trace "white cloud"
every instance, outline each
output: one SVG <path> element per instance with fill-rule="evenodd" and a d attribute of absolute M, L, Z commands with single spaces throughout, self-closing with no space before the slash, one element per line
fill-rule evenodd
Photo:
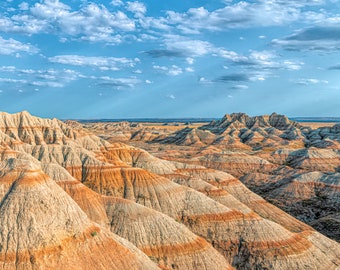
<path fill-rule="evenodd" d="M 283 3 L 279 3 L 274 1 L 262 1 L 251 3 L 242 1 L 234 4 L 228 4 L 224 7 L 210 12 L 202 7 L 189 9 L 186 13 L 179 13 L 172 11 L 167 12 L 169 23 L 176 25 L 184 33 L 198 33 L 203 30 L 218 31 L 224 31 L 225 29 L 232 28 L 279 25 L 290 22 L 299 20 L 301 16 L 299 7 L 288 6 Z"/>
<path fill-rule="evenodd" d="M 152 84 L 152 81 L 148 80 L 145 80 L 145 83 L 148 84 Z"/>
<path fill-rule="evenodd" d="M 59 70 L 51 69 L 45 70 L 23 69 L 19 69 L 13 66 L 1 66 L 0 70 L 3 74 L 7 73 L 11 73 L 11 78 L 0 78 L 0 82 L 5 83 L 9 83 L 26 85 L 30 86 L 53 87 L 64 87 L 68 83 L 84 77 L 82 74 L 76 71 L 68 69 Z M 13 78 L 15 76 L 18 78 Z"/>
<path fill-rule="evenodd" d="M 285 60 L 284 62 L 283 60 L 283 65 L 287 68 L 285 69 L 292 70 L 300 70 L 304 64 L 304 62 L 300 61 Z"/>
<path fill-rule="evenodd" d="M 229 51 L 223 48 L 219 48 L 207 41 L 192 39 L 183 36 L 177 35 L 165 35 L 165 39 L 163 40 L 164 46 L 167 50 L 155 50 L 148 52 L 155 57 L 160 57 L 164 56 L 173 57 L 181 57 L 186 56 L 187 63 L 192 64 L 194 63 L 194 57 L 198 57 L 203 56 L 208 54 L 221 57 L 227 59 L 234 61 L 243 61 L 248 59 L 241 55 L 240 55 L 233 51 Z"/>
<path fill-rule="evenodd" d="M 198 34 L 205 30 L 212 31 L 224 31 L 231 28 L 249 28 L 263 26 L 271 26 L 282 25 L 297 21 L 309 23 L 317 22 L 326 18 L 326 12 L 320 9 L 316 12 L 306 9 L 305 6 L 314 6 L 323 4 L 325 1 L 292 1 L 274 0 L 272 1 L 262 0 L 256 1 L 235 1 L 233 4 L 232 1 L 224 1 L 225 6 L 215 10 L 209 11 L 203 7 L 191 8 L 183 13 L 172 11 L 167 11 L 167 16 L 168 24 L 174 26 L 185 34 Z M 239 38 L 243 40 L 244 36 Z"/>
<path fill-rule="evenodd" d="M 20 52 L 24 52 L 30 54 L 34 54 L 38 52 L 39 50 L 35 47 L 30 44 L 25 44 L 11 38 L 9 39 L 5 39 L 0 36 L 0 54 L 6 55 L 10 55 L 15 54 Z"/>
<path fill-rule="evenodd" d="M 177 98 L 172 94 L 170 94 L 166 96 L 168 98 L 173 100 Z"/>
<path fill-rule="evenodd" d="M 127 4 L 126 9 L 131 12 L 135 14 L 137 17 L 141 17 L 146 13 L 147 9 L 145 5 L 142 3 L 137 1 L 135 2 L 127 2 Z"/>
<path fill-rule="evenodd" d="M 271 1 L 273 4 L 277 4 L 279 5 L 292 7 L 299 8 L 307 6 L 315 6 L 325 4 L 325 0 L 302 0 L 298 1 L 292 0 L 273 0 Z M 264 2 L 267 0 L 262 0 L 259 2 Z M 334 0 L 336 1 L 338 0 Z"/>
<path fill-rule="evenodd" d="M 97 42 L 102 41 L 110 43 L 121 43 L 121 37 L 115 33 L 118 31 L 131 31 L 135 30 L 135 26 L 134 21 L 128 18 L 127 15 L 120 11 L 111 14 L 103 5 L 98 6 L 98 5 L 92 3 L 75 12 L 71 12 L 59 17 L 56 23 L 62 33 L 72 36 L 80 36 L 84 40 L 88 40 L 92 42 Z"/>
<path fill-rule="evenodd" d="M 176 76 L 182 74 L 183 72 L 182 68 L 179 67 L 175 65 L 172 65 L 168 70 L 168 74 L 174 76 Z"/>
<path fill-rule="evenodd" d="M 134 77 L 126 78 L 115 78 L 107 76 L 95 77 L 97 76 L 91 76 L 87 78 L 93 79 L 96 83 L 97 85 L 114 88 L 114 89 L 121 90 L 128 88 L 133 88 L 138 84 L 142 83 L 142 81 Z"/>
<path fill-rule="evenodd" d="M 170 67 L 154 65 L 153 68 L 154 69 L 171 76 L 177 76 L 183 73 L 183 69 L 175 65 L 170 66 Z"/>
<path fill-rule="evenodd" d="M 227 50 L 225 48 L 217 47 L 206 41 L 197 40 L 177 35 L 165 35 L 164 44 L 165 50 L 154 50 L 147 52 L 150 55 L 155 58 L 160 57 L 184 57 L 189 64 L 194 62 L 194 57 L 199 57 L 209 55 L 226 59 L 231 61 L 233 66 L 241 66 L 247 69 L 252 74 L 260 70 L 266 71 L 279 70 L 291 70 L 293 71 L 300 70 L 304 64 L 303 62 L 290 59 L 284 59 L 275 52 L 266 50 L 262 51 L 250 51 L 248 55 L 241 55 L 236 52 Z M 264 81 L 269 74 L 268 72 L 265 76 L 250 77 L 255 81 Z M 188 72 L 192 72 L 195 70 L 191 68 L 185 68 L 184 70 Z M 182 70 L 178 72 L 170 72 L 173 74 L 179 75 Z M 229 67 L 224 65 L 223 68 L 228 69 Z M 169 72 L 167 69 L 164 73 Z M 162 67 L 158 67 L 159 70 Z"/>
<path fill-rule="evenodd" d="M 0 82 L 5 83 L 12 83 L 16 84 L 20 83 L 25 84 L 28 82 L 25 80 L 20 79 L 4 78 L 0 78 Z"/>
<path fill-rule="evenodd" d="M 168 35 L 164 41 L 166 48 L 171 51 L 176 51 L 180 52 L 184 55 L 193 56 L 201 56 L 206 54 L 212 51 L 214 46 L 210 43 L 206 41 L 196 40 L 189 39 L 182 36 L 174 35 Z"/>
<path fill-rule="evenodd" d="M 234 62 L 247 61 L 247 57 L 243 56 L 244 55 L 239 55 L 239 54 L 233 51 L 229 51 L 224 49 L 225 48 L 214 48 L 213 52 L 214 54 L 223 58 L 228 59 Z"/>
<path fill-rule="evenodd" d="M 5 72 L 15 72 L 16 71 L 16 67 L 14 66 L 1 66 L 0 69 L 0 71 Z"/>
<path fill-rule="evenodd" d="M 43 33 L 50 33 L 59 35 L 62 38 L 69 36 L 83 40 L 87 40 L 93 42 L 105 42 L 111 44 L 116 44 L 122 42 L 122 36 L 119 34 L 136 30 L 134 20 L 129 18 L 126 14 L 121 11 L 111 12 L 102 4 L 89 3 L 84 5 L 78 10 L 73 11 L 71 7 L 57 0 L 44 0 L 39 3 L 36 3 L 30 7 L 26 6 L 29 4 L 22 4 L 23 12 L 11 17 L 3 16 L 0 20 L 0 31 L 30 34 Z"/>
<path fill-rule="evenodd" d="M 18 6 L 20 10 L 28 10 L 29 8 L 29 4 L 26 2 L 21 2 L 23 3 L 19 4 L 19 6 Z"/>
<path fill-rule="evenodd" d="M 191 65 L 195 63 L 194 62 L 195 60 L 193 58 L 189 57 L 187 57 L 186 60 L 187 63 Z"/>
<path fill-rule="evenodd" d="M 8 33 L 12 33 L 27 34 L 29 35 L 39 33 L 46 32 L 48 28 L 48 22 L 44 20 L 37 19 L 32 16 L 26 15 L 14 15 L 10 18 L 4 17 L 0 18 L 0 31 L 2 31 Z"/>
<path fill-rule="evenodd" d="M 37 87 L 45 87 L 58 88 L 65 87 L 69 83 L 81 79 L 86 79 L 92 81 L 94 85 L 105 87 L 109 87 L 114 88 L 120 90 L 120 89 L 133 88 L 138 84 L 144 83 L 143 81 L 135 77 L 121 78 L 116 78 L 108 76 L 102 76 L 84 75 L 77 71 L 69 69 L 63 69 L 59 70 L 55 69 L 42 70 L 26 69 L 21 69 L 11 66 L 0 66 L 0 72 L 4 74 L 6 73 L 10 73 L 10 76 L 0 78 L 0 83 L 14 84 L 24 86 L 22 87 L 32 86 L 38 89 Z M 146 79 L 145 83 L 153 83 Z"/>
<path fill-rule="evenodd" d="M 209 11 L 207 10 L 203 7 L 198 7 L 200 8 L 190 8 L 187 13 L 192 17 L 198 19 L 202 19 L 206 18 L 209 14 Z"/>
<path fill-rule="evenodd" d="M 66 85 L 63 83 L 52 81 L 32 81 L 34 82 L 30 82 L 29 84 L 35 86 L 45 87 L 60 88 L 64 87 Z"/>
<path fill-rule="evenodd" d="M 198 80 L 200 84 L 207 85 L 214 83 L 212 81 L 207 79 L 204 77 L 200 77 Z"/>
<path fill-rule="evenodd" d="M 169 22 L 166 18 L 160 17 L 161 18 L 148 17 L 144 16 L 139 18 L 139 25 L 143 28 L 149 30 L 152 28 L 155 29 L 165 31 L 171 30 L 171 25 L 170 27 Z M 142 40 L 143 39 L 155 39 L 155 37 L 145 34 L 143 35 L 145 36 L 141 35 Z"/>
<path fill-rule="evenodd" d="M 163 71 L 167 71 L 169 69 L 167 67 L 163 66 L 154 65 L 153 68 L 154 69 Z"/>
<path fill-rule="evenodd" d="M 138 58 L 132 59 L 125 58 L 103 57 L 95 57 L 75 55 L 61 55 L 48 58 L 50 62 L 68 65 L 79 66 L 84 66 L 93 67 L 97 68 L 101 70 L 119 70 L 122 68 L 132 68 L 140 61 Z"/>
<path fill-rule="evenodd" d="M 309 85 L 322 84 L 326 84 L 330 83 L 326 80 L 322 80 L 311 78 L 307 79 L 301 79 L 294 81 L 296 84 L 303 85 Z"/>
<path fill-rule="evenodd" d="M 193 72 L 196 70 L 192 69 L 194 68 L 189 67 L 185 68 L 185 71 L 189 72 Z"/>
<path fill-rule="evenodd" d="M 250 51 L 249 56 L 242 56 L 234 55 L 236 56 L 231 55 L 230 59 L 236 63 L 236 64 L 245 66 L 251 69 L 273 70 L 274 69 L 296 70 L 300 70 L 304 63 L 300 61 L 290 60 L 281 60 L 279 56 L 275 52 L 271 51 L 265 51 Z"/>
<path fill-rule="evenodd" d="M 109 3 L 114 6 L 119 6 L 123 5 L 123 2 L 120 0 L 113 0 Z"/>
<path fill-rule="evenodd" d="M 42 2 L 44 3 L 37 3 L 32 7 L 30 9 L 32 15 L 37 18 L 46 19 L 56 19 L 62 17 L 68 16 L 70 8 L 70 7 L 64 4 L 58 0 L 46 0 Z"/>
<path fill-rule="evenodd" d="M 124 41 L 126 32 L 134 31 L 139 27 L 149 30 L 153 29 L 165 31 L 172 30 L 171 33 L 181 32 L 187 34 L 198 34 L 205 30 L 212 31 L 224 31 L 231 28 L 242 28 L 264 26 L 281 25 L 297 21 L 301 21 L 310 23 L 328 20 L 330 15 L 321 9 L 315 11 L 307 10 L 303 7 L 322 5 L 324 1 L 308 0 L 300 1 L 266 0 L 233 2 L 228 0 L 223 1 L 224 7 L 210 11 L 203 7 L 191 8 L 185 12 L 181 13 L 173 11 L 167 11 L 165 17 L 146 17 L 147 8 L 143 2 L 131 1 L 126 2 L 119 0 L 108 1 L 110 7 L 114 6 L 115 12 L 110 11 L 104 4 L 84 0 L 80 8 L 76 9 L 58 0 L 43 0 L 30 6 L 26 1 L 19 4 L 20 14 L 0 18 L 0 31 L 31 34 L 40 33 L 53 33 L 65 38 L 65 36 L 92 42 L 104 42 L 112 44 L 116 44 Z M 119 10 L 124 8 L 130 12 L 134 13 L 135 18 L 130 18 L 123 12 Z M 148 33 L 135 39 L 142 40 L 148 36 L 155 38 Z M 332 21 L 337 21 L 336 16 Z M 197 44 L 199 48 L 203 44 Z"/>
<path fill-rule="evenodd" d="M 277 57 L 273 52 L 267 51 L 251 51 L 250 55 L 249 56 L 250 61 L 252 61 L 255 63 L 264 67 L 268 67 L 273 68 L 277 67 L 279 64 L 272 59 L 278 58 Z"/>
<path fill-rule="evenodd" d="M 235 89 L 240 90 L 245 90 L 249 88 L 247 85 L 244 85 L 240 84 L 239 85 L 235 85 L 231 88 Z"/>

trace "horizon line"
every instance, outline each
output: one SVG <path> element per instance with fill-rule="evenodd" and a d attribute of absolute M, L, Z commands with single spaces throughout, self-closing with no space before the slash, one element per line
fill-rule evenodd
<path fill-rule="evenodd" d="M 105 122 L 119 122 L 123 121 L 132 122 L 160 122 L 164 121 L 171 122 L 181 122 L 188 121 L 203 122 L 216 120 L 220 120 L 222 117 L 172 117 L 174 118 L 168 117 L 128 117 L 124 118 L 123 116 L 118 118 L 60 118 L 60 120 L 65 121 L 69 120 L 72 121 L 83 121 L 94 122 L 98 121 Z M 292 117 L 286 116 L 291 120 L 299 122 L 313 122 L 313 120 L 317 121 L 318 120 L 322 122 L 340 122 L 340 117 L 335 116 L 335 117 L 331 116 L 331 117 L 318 116 L 314 117 L 310 116 L 306 117 L 307 116 L 296 116 Z"/>

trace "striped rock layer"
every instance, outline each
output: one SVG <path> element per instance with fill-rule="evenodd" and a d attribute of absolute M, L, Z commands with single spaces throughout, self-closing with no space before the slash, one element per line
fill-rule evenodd
<path fill-rule="evenodd" d="M 57 120 L 39 119 L 25 112 L 12 115 L 0 113 L 0 146 L 1 168 L 0 183 L 4 185 L 1 190 L 3 194 L 0 211 L 4 211 L 0 224 L 6 249 L 0 251 L 5 270 L 14 268 L 13 262 L 21 261 L 16 257 L 6 257 L 17 249 L 28 255 L 36 248 L 47 256 L 51 253 L 57 265 L 72 269 L 67 259 L 79 260 L 80 268 L 82 264 L 77 252 L 83 251 L 85 260 L 90 256 L 94 266 L 102 262 L 103 269 L 157 269 L 156 265 L 164 269 L 267 269 L 336 269 L 339 265 L 339 245 L 278 209 L 250 191 L 237 179 L 228 174 L 199 166 L 159 159 L 142 150 L 122 144 L 111 144 L 79 128 L 75 129 Z M 23 262 L 37 265 L 38 269 L 46 269 L 44 256 L 33 253 L 34 259 L 26 255 L 21 258 Z M 59 220 L 48 230 L 53 216 L 60 216 Z M 118 242 L 106 249 L 105 240 Z M 61 246 L 60 251 L 48 250 L 50 246 Z M 72 239 L 81 241 L 74 248 Z M 33 208 L 41 201 L 47 202 L 39 207 Z M 120 245 L 128 251 L 119 252 Z M 72 241 L 63 241 L 71 235 Z M 14 231 L 13 242 L 9 235 Z M 110 265 L 114 260 L 118 266 Z M 14 221 L 9 223 L 7 216 Z M 130 252 L 134 254 L 129 261 Z M 84 238 L 78 239 L 79 234 Z"/>
<path fill-rule="evenodd" d="M 112 141 L 124 141 L 143 148 L 162 158 L 162 162 L 157 161 L 150 157 L 145 158 L 146 154 L 133 155 L 133 160 L 127 160 L 131 166 L 144 168 L 158 174 L 170 176 L 169 168 L 177 161 L 193 167 L 203 166 L 208 168 L 226 172 L 240 179 L 246 186 L 272 203 L 302 221 L 335 240 L 340 241 L 339 217 L 340 177 L 340 129 L 338 124 L 316 128 L 307 127 L 290 120 L 285 116 L 276 114 L 251 117 L 243 113 L 236 113 L 229 115 L 225 115 L 221 120 L 213 121 L 205 125 L 188 125 L 184 128 L 179 128 L 175 125 L 159 126 L 152 126 L 148 124 L 120 123 L 95 123 L 83 125 L 92 131 Z M 172 181 L 184 183 L 182 177 L 176 178 L 171 177 Z M 120 132 L 124 132 L 125 140 L 119 140 Z M 164 164 L 164 159 L 172 161 L 172 165 Z M 194 182 L 191 178 L 186 184 L 192 186 Z M 264 208 L 254 205 L 260 211 L 265 213 Z M 270 204 L 265 208 L 273 208 Z"/>

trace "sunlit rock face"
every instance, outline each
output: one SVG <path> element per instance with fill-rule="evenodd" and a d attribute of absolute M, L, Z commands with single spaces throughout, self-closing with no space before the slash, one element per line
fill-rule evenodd
<path fill-rule="evenodd" d="M 193 152 L 191 157 L 179 156 L 176 152 L 175 158 L 161 159 L 140 148 L 120 143 L 111 143 L 90 133 L 74 122 L 67 124 L 55 119 L 51 120 L 38 118 L 25 112 L 13 115 L 0 113 L 0 234 L 1 240 L 0 261 L 6 269 L 167 269 L 304 269 L 308 266 L 318 269 L 338 269 L 339 245 L 271 204 L 251 191 L 233 175 L 222 171 L 238 172 L 238 176 L 243 176 L 245 171 L 268 172 L 280 169 L 280 164 L 242 151 L 252 149 L 263 137 L 246 140 L 236 136 L 244 147 L 238 147 L 228 166 L 207 168 L 204 149 L 196 149 L 197 155 Z M 264 137 L 262 129 L 268 125 L 277 130 L 278 137 L 284 134 L 287 128 L 298 129 L 298 125 L 274 115 L 253 120 L 242 114 L 233 116 L 242 128 L 253 129 Z M 228 154 L 217 155 L 220 149 L 214 138 L 223 134 L 211 125 L 196 129 L 191 143 L 199 137 L 198 144 L 185 143 L 185 147 L 215 146 L 208 155 L 216 155 L 216 160 L 212 160 L 211 164 L 227 164 Z M 281 190 L 281 194 L 292 193 L 294 186 Z M 295 180 L 304 184 L 305 178 Z M 232 167 L 231 163 L 236 162 L 240 165 Z M 323 183 L 322 177 L 314 182 Z M 302 133 L 296 132 L 299 141 Z M 122 129 L 131 127 L 122 124 Z"/>
<path fill-rule="evenodd" d="M 119 142 L 121 131 L 126 135 L 123 141 L 145 149 L 162 159 L 184 163 L 188 166 L 200 166 L 226 172 L 239 179 L 249 188 L 262 196 L 267 200 L 330 237 L 340 242 L 339 219 L 337 213 L 339 198 L 340 144 L 340 133 L 339 124 L 323 124 L 311 123 L 311 127 L 292 121 L 283 115 L 275 114 L 251 117 L 243 113 L 226 114 L 223 118 L 205 124 L 193 123 L 181 123 L 157 125 L 148 123 L 137 124 L 133 123 L 95 123 L 82 125 L 87 129 L 113 142 Z M 154 160 L 149 166 L 147 161 L 135 165 L 160 174 L 167 174 L 166 170 L 161 172 L 166 166 L 159 166 Z M 303 176 L 314 176 L 308 181 L 296 181 Z M 321 173 L 322 182 L 313 180 L 316 173 Z M 336 179 L 331 184 L 323 181 L 326 179 Z M 150 134 L 147 136 L 139 136 L 142 134 Z M 188 183 L 193 184 L 192 179 Z M 160 168 L 155 169 L 150 166 Z"/>

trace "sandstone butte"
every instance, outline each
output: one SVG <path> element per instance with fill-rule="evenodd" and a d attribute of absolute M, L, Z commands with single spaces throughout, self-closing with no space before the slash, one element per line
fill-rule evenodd
<path fill-rule="evenodd" d="M 307 225 L 287 214 L 251 191 L 234 176 L 214 168 L 206 168 L 198 155 L 188 162 L 175 156 L 174 160 L 161 159 L 141 149 L 121 143 L 111 143 L 87 131 L 75 123 L 68 125 L 56 119 L 42 119 L 24 112 L 16 114 L 0 113 L 0 259 L 3 269 L 206 269 L 339 269 L 340 248 L 338 243 L 324 236 Z M 270 162 L 268 167 L 260 158 L 253 163 L 265 170 L 279 169 Z M 248 147 L 258 147 L 257 140 L 250 140 Z M 215 127 L 207 126 L 213 137 L 221 131 L 212 132 Z M 270 120 L 283 129 L 285 123 Z M 287 136 L 296 136 L 291 132 L 283 131 Z"/>

